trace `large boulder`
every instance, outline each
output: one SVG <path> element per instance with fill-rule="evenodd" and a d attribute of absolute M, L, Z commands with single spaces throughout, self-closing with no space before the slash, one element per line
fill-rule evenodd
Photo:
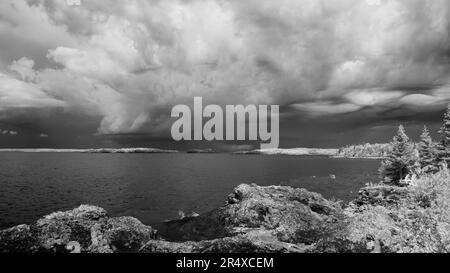
<path fill-rule="evenodd" d="M 0 231 L 0 252 L 120 252 L 137 251 L 149 240 L 155 236 L 155 231 L 150 227 L 144 225 L 137 219 L 130 217 L 126 217 L 110 218 L 104 209 L 94 206 L 83 205 L 70 211 L 58 212 L 45 216 L 31 225 L 23 225 Z"/>
<path fill-rule="evenodd" d="M 253 230 L 246 233 L 234 236 L 215 239 L 211 240 L 179 242 L 171 242 L 160 240 L 150 240 L 145 246 L 141 248 L 140 252 L 149 253 L 300 253 L 308 251 L 312 247 L 302 244 L 296 244 L 281 242 L 278 238 L 273 236 L 269 231 L 257 229 L 259 230 Z"/>
<path fill-rule="evenodd" d="M 36 243 L 36 238 L 33 234 L 29 225 L 20 225 L 4 230 L 0 231 L 0 253 L 15 252 L 34 252 L 37 250 Z"/>
<path fill-rule="evenodd" d="M 370 205 L 371 206 L 394 206 L 398 205 L 400 201 L 404 200 L 410 195 L 410 190 L 406 187 L 401 187 L 386 185 L 380 184 L 382 185 L 371 186 L 360 189 L 358 196 L 352 203 L 358 206 Z"/>
<path fill-rule="evenodd" d="M 176 241 L 191 241 L 210 240 L 218 238 L 230 237 L 246 233 L 242 230 L 257 229 L 263 229 L 269 234 L 282 242 L 312 244 L 318 240 L 340 230 L 339 226 L 342 222 L 342 210 L 339 204 L 325 199 L 319 194 L 310 192 L 306 190 L 283 186 L 273 186 L 263 187 L 255 185 L 243 184 L 235 188 L 234 192 L 229 196 L 226 205 L 205 214 L 195 217 L 190 217 L 165 223 L 165 228 L 160 230 L 163 237 Z"/>
<path fill-rule="evenodd" d="M 115 251 L 136 251 L 140 249 L 144 243 L 156 237 L 156 231 L 150 227 L 142 224 L 140 221 L 135 218 L 131 217 L 117 217 L 108 219 L 106 226 L 104 229 L 104 235 L 114 252 Z"/>

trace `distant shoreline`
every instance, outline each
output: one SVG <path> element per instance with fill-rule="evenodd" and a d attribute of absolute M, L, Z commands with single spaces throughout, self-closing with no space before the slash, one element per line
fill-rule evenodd
<path fill-rule="evenodd" d="M 276 149 L 254 150 L 248 151 L 244 151 L 234 152 L 234 154 L 253 155 L 279 155 L 300 156 L 333 156 L 338 153 L 338 149 L 311 148 L 290 148 L 284 149 L 278 148 Z"/>
<path fill-rule="evenodd" d="M 364 156 L 357 157 L 353 157 L 337 156 L 331 156 L 331 158 L 342 159 L 365 159 L 382 160 L 387 158 L 385 157 L 362 157 Z"/>
<path fill-rule="evenodd" d="M 41 148 L 20 148 L 16 149 L 0 149 L 0 152 L 12 152 L 35 153 L 177 153 L 180 151 L 173 150 L 169 150 L 153 148 L 110 148 L 88 149 L 63 149 Z"/>
<path fill-rule="evenodd" d="M 193 149 L 185 151 L 171 150 L 152 148 L 106 148 L 84 149 L 64 149 L 42 148 L 0 148 L 0 153 L 12 152 L 25 153 L 83 153 L 102 154 L 100 153 L 119 154 L 146 153 L 153 154 L 177 153 L 196 154 L 215 154 L 220 153 L 238 155 L 258 155 L 275 156 L 279 155 L 290 156 L 319 156 L 340 159 L 364 159 L 381 160 L 386 158 L 384 157 L 361 156 L 355 157 L 350 157 L 339 155 L 339 149 L 327 148 L 289 148 L 285 149 L 281 148 L 261 150 L 253 150 L 229 152 L 225 151 L 215 151 L 211 149 Z"/>

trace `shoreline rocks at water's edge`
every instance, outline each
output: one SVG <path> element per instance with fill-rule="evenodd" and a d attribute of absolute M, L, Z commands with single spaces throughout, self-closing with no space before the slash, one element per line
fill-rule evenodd
<path fill-rule="evenodd" d="M 224 252 L 362 252 L 377 252 L 377 242 L 369 236 L 356 240 L 350 239 L 346 228 L 349 223 L 349 216 L 339 203 L 327 200 L 319 194 L 300 189 L 283 186 L 273 186 L 263 187 L 255 185 L 241 184 L 230 194 L 225 205 L 209 212 L 196 217 L 187 217 L 167 222 L 159 232 L 132 217 L 109 217 L 105 210 L 95 206 L 83 205 L 70 211 L 53 213 L 42 218 L 30 225 L 21 225 L 0 231 L 0 252 L 88 252 L 92 253 L 133 252 L 159 253 Z M 367 187 L 361 190 L 358 198 L 351 203 L 355 206 L 372 205 L 389 205 L 408 194 L 399 187 Z"/>
<path fill-rule="evenodd" d="M 58 212 L 47 215 L 30 225 L 19 225 L 6 230 L 0 231 L 0 252 L 92 252 L 105 253 L 138 251 L 143 241 L 148 241 L 156 236 L 156 231 L 150 227 L 143 225 L 138 219 L 131 217 L 108 217 L 107 212 L 103 209 L 99 207 L 86 205 L 82 205 L 70 211 Z"/>

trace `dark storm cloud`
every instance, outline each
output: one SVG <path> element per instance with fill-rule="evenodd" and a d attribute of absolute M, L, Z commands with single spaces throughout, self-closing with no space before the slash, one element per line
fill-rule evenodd
<path fill-rule="evenodd" d="M 336 129 L 363 126 L 361 116 L 365 117 L 368 124 L 382 120 L 388 122 L 406 118 L 412 119 L 442 110 L 450 100 L 450 2 L 446 0 L 425 1 L 419 0 L 280 0 L 239 0 L 95 1 L 38 1 L 17 0 L 0 2 L 0 122 L 20 124 L 14 113 L 20 110 L 22 119 L 33 117 L 34 123 L 46 129 L 60 125 L 42 113 L 57 111 L 65 113 L 64 118 L 76 116 L 96 123 L 95 129 L 100 136 L 144 134 L 168 137 L 167 130 L 170 126 L 169 112 L 172 106 L 179 103 L 192 103 L 192 96 L 203 96 L 208 103 L 227 104 L 280 104 L 298 118 L 281 120 L 288 127 L 312 126 L 314 120 L 335 120 Z M 91 124 L 84 129 L 75 125 L 77 134 L 93 129 Z"/>

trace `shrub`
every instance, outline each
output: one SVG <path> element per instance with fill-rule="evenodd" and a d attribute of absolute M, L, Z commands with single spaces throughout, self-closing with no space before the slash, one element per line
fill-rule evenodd
<path fill-rule="evenodd" d="M 395 206 L 390 207 L 365 205 L 361 206 L 351 206 L 347 208 L 346 212 L 350 219 L 348 227 L 348 238 L 356 242 L 367 241 L 367 238 L 372 238 L 380 243 L 383 252 L 450 252 L 450 174 L 446 169 L 436 174 L 426 175 L 420 178 L 415 179 L 412 184 L 407 188 L 410 194 Z"/>

